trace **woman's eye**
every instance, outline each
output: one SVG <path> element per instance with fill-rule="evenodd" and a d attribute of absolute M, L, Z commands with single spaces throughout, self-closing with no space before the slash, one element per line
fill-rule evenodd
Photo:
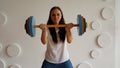
<path fill-rule="evenodd" d="M 57 14 L 58 17 L 60 14 Z"/>
<path fill-rule="evenodd" d="M 55 14 L 52 14 L 52 16 L 55 16 Z"/>

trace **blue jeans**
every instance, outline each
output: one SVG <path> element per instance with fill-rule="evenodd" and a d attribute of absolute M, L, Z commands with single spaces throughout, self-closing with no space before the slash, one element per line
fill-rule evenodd
<path fill-rule="evenodd" d="M 65 62 L 57 64 L 51 63 L 45 60 L 44 60 L 41 68 L 73 68 L 72 64 L 70 60 L 68 60 Z"/>

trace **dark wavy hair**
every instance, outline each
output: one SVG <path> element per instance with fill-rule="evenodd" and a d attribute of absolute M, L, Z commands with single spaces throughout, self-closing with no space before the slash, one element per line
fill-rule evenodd
<path fill-rule="evenodd" d="M 49 18 L 47 22 L 48 25 L 50 25 L 54 24 L 51 18 L 51 12 L 55 9 L 61 10 L 60 11 L 62 16 L 60 21 L 59 24 L 65 24 L 65 20 L 64 19 L 62 10 L 59 8 L 61 7 L 55 6 L 53 7 L 52 7 L 49 14 Z M 65 41 L 66 32 L 65 27 L 59 27 L 59 32 L 58 32 L 60 40 L 63 42 Z M 49 28 L 50 33 L 52 37 L 52 40 L 55 42 L 53 43 L 57 43 L 58 42 L 56 33 L 55 28 Z"/>

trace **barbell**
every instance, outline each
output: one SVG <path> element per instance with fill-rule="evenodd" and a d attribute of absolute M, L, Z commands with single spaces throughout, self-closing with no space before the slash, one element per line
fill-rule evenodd
<path fill-rule="evenodd" d="M 31 36 L 32 37 L 34 37 L 36 33 L 36 29 L 34 28 L 41 28 L 39 26 L 41 25 L 35 25 L 36 21 L 35 23 L 35 19 L 34 16 L 30 16 L 30 18 L 29 16 L 25 23 L 25 26 L 24 26 L 27 34 Z M 87 24 L 86 20 L 83 16 L 79 15 L 77 17 L 77 24 L 73 24 L 73 27 L 78 27 L 78 33 L 80 36 L 85 33 L 83 32 L 86 32 Z M 64 24 L 60 24 L 62 25 L 46 25 L 47 28 L 56 28 L 57 26 L 57 28 L 61 27 L 65 27 L 68 25 Z"/>

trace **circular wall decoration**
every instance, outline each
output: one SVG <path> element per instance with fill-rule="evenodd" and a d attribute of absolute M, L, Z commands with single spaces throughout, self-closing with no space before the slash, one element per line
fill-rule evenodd
<path fill-rule="evenodd" d="M 21 67 L 17 64 L 13 64 L 15 65 L 10 65 L 9 68 L 19 68 Z"/>
<path fill-rule="evenodd" d="M 20 47 L 17 43 L 12 43 L 14 44 L 9 44 L 7 50 L 7 52 L 8 56 L 13 57 L 19 56 L 21 52 L 21 48 Z"/>
<path fill-rule="evenodd" d="M 89 63 L 85 62 L 80 64 L 79 63 L 78 68 L 92 68 L 92 67 Z"/>
<path fill-rule="evenodd" d="M 104 20 L 107 20 L 112 18 L 114 14 L 112 9 L 110 8 L 105 7 L 105 9 L 104 7 L 101 11 L 101 15 Z"/>
<path fill-rule="evenodd" d="M 5 64 L 3 60 L 1 58 L 0 60 L 0 68 L 5 68 Z"/>
<path fill-rule="evenodd" d="M 7 22 L 7 15 L 1 12 L 0 13 L 0 26 L 5 25 Z"/>
<path fill-rule="evenodd" d="M 0 42 L 0 53 L 2 49 L 2 44 Z"/>
<path fill-rule="evenodd" d="M 90 54 L 91 58 L 95 59 L 100 57 L 101 54 L 99 50 L 97 49 L 93 49 L 95 50 L 91 50 Z"/>
<path fill-rule="evenodd" d="M 93 21 L 91 26 L 93 30 L 96 30 L 101 29 L 101 23 L 98 21 L 94 21 L 94 23 Z"/>
<path fill-rule="evenodd" d="M 108 33 L 103 33 L 99 35 L 98 34 L 97 42 L 99 46 L 103 48 L 103 47 L 107 47 L 111 45 L 112 41 L 112 36 Z"/>

